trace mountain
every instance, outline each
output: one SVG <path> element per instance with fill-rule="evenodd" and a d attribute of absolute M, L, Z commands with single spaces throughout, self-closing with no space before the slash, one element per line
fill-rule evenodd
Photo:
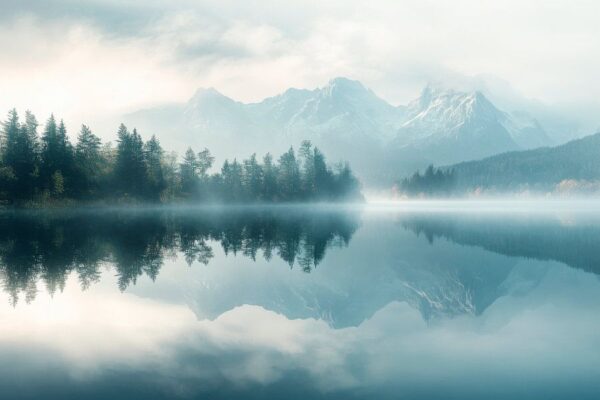
<path fill-rule="evenodd" d="M 303 135 L 307 131 L 314 136 L 320 136 L 335 135 L 343 130 L 345 136 L 357 139 L 374 139 L 382 141 L 390 139 L 390 135 L 399 127 L 404 118 L 404 108 L 395 107 L 378 97 L 370 90 L 364 87 L 360 82 L 342 78 L 337 78 L 330 81 L 328 85 L 321 89 L 314 91 L 312 96 L 304 102 L 298 111 L 286 122 L 285 131 L 292 134 Z"/>
<path fill-rule="evenodd" d="M 580 194 L 600 192 L 600 132 L 556 147 L 546 147 L 530 150 L 509 152 L 474 161 L 460 163 L 441 168 L 442 171 L 451 171 L 452 191 L 456 193 L 484 192 L 491 193 L 532 191 L 539 193 L 563 193 Z M 427 188 L 427 192 L 435 193 L 435 187 L 443 182 L 443 177 L 435 174 L 423 175 L 419 188 Z"/>
<path fill-rule="evenodd" d="M 251 104 L 238 102 L 213 89 L 199 89 L 187 103 L 142 110 L 125 116 L 126 123 L 137 127 L 146 134 L 157 134 L 169 146 L 180 152 L 191 146 L 197 149 L 208 146 L 219 159 L 246 156 L 252 153 L 281 152 L 305 139 L 310 140 L 332 157 L 332 161 L 345 160 L 350 162 L 360 178 L 371 183 L 392 181 L 400 173 L 423 167 L 430 163 L 451 163 L 475 159 L 502 152 L 548 145 L 552 143 L 539 123 L 524 112 L 506 113 L 498 109 L 480 92 L 463 92 L 426 87 L 420 97 L 406 106 L 395 106 L 388 103 L 358 81 L 342 78 L 334 78 L 323 87 L 311 90 L 291 88 L 279 95 Z"/>
<path fill-rule="evenodd" d="M 502 152 L 548 145 L 551 141 L 537 121 L 528 118 L 524 115 L 513 116 L 498 109 L 480 92 L 459 92 L 452 90 L 437 90 L 429 86 L 423 90 L 420 97 L 409 104 L 407 110 L 407 121 L 401 126 L 391 147 L 401 154 L 418 154 L 434 163 L 447 163 L 480 158 Z"/>
<path fill-rule="evenodd" d="M 382 220 L 366 227 L 368 234 L 355 235 L 345 251 L 330 250 L 320 265 L 309 273 L 289 269 L 288 265 L 274 258 L 269 263 L 255 262 L 248 258 L 239 257 L 233 260 L 221 260 L 218 268 L 207 268 L 193 278 L 183 280 L 177 290 L 199 319 L 213 319 L 227 311 L 244 304 L 256 305 L 293 319 L 313 318 L 325 321 L 334 328 L 356 327 L 391 302 L 405 302 L 417 309 L 426 320 L 467 315 L 479 315 L 505 293 L 504 283 L 515 267 L 517 260 L 481 249 L 440 241 L 432 245 L 424 235 L 419 236 L 399 224 L 400 220 Z"/>

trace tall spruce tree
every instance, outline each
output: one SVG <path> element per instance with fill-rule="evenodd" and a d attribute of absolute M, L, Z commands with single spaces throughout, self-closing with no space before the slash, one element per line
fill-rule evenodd
<path fill-rule="evenodd" d="M 148 178 L 145 160 L 143 141 L 135 128 L 131 134 L 127 129 L 125 125 L 121 124 L 118 133 L 118 141 L 113 180 L 114 184 L 117 189 L 119 194 L 126 197 L 141 199 L 147 196 L 147 190 Z"/>
<path fill-rule="evenodd" d="M 147 173 L 147 188 L 148 198 L 154 201 L 160 200 L 162 192 L 166 187 L 166 183 L 163 168 L 163 154 L 164 152 L 157 138 L 153 135 L 149 141 L 148 140 L 144 146 L 144 151 Z"/>
<path fill-rule="evenodd" d="M 273 158 L 269 152 L 263 157 L 263 170 L 262 195 L 262 199 L 265 201 L 273 201 L 277 200 L 277 174 L 278 176 L 277 169 L 273 162 Z"/>
<path fill-rule="evenodd" d="M 243 184 L 245 196 L 249 201 L 257 201 L 262 200 L 263 167 L 257 162 L 256 154 L 252 154 L 249 160 L 244 160 L 243 165 Z"/>
<path fill-rule="evenodd" d="M 302 142 L 299 152 L 302 162 L 302 177 L 301 181 L 302 189 L 302 196 L 307 199 L 312 197 L 315 193 L 315 165 L 314 154 L 311 142 L 307 140 Z"/>
<path fill-rule="evenodd" d="M 292 147 L 279 158 L 278 175 L 278 181 L 277 179 L 279 193 L 282 199 L 289 201 L 294 201 L 299 200 L 299 196 L 301 192 L 301 176 L 300 169 L 293 147 Z"/>
<path fill-rule="evenodd" d="M 18 140 L 18 162 L 15 168 L 15 174 L 18 180 L 18 185 L 17 192 L 19 197 L 24 198 L 31 198 L 35 195 L 39 172 L 38 151 L 37 122 L 31 113 L 27 110 L 25 124 L 22 124 Z"/>
<path fill-rule="evenodd" d="M 46 124 L 42 138 L 41 166 L 40 173 L 43 188 L 57 196 L 61 196 L 69 193 L 69 186 L 74 173 L 74 163 L 73 150 L 68 138 L 66 128 L 62 119 L 58 126 L 54 117 L 52 114 Z M 60 184 L 62 188 L 54 187 Z"/>
<path fill-rule="evenodd" d="M 2 146 L 1 148 L 3 167 L 2 177 L 3 176 L 4 189 L 9 200 L 13 200 L 21 198 L 19 191 L 19 187 L 22 177 L 19 170 L 20 170 L 21 159 L 19 138 L 22 134 L 21 126 L 19 122 L 19 117 L 15 108 L 9 111 L 7 119 L 2 125 Z"/>
<path fill-rule="evenodd" d="M 94 135 L 88 126 L 82 124 L 75 150 L 75 159 L 77 168 L 76 181 L 76 186 L 75 190 L 76 194 L 82 197 L 87 198 L 93 197 L 99 190 L 101 175 L 104 169 L 102 165 L 104 161 L 101 152 L 101 139 Z"/>
<path fill-rule="evenodd" d="M 180 165 L 180 170 L 181 190 L 184 197 L 189 197 L 197 195 L 199 181 L 198 172 L 198 161 L 195 152 L 189 147 L 184 156 L 183 161 Z"/>

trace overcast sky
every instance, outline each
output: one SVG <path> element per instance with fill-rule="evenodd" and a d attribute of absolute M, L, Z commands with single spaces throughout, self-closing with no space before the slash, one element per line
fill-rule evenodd
<path fill-rule="evenodd" d="M 105 115 L 118 114 L 158 103 L 185 100 L 199 87 L 214 87 L 225 94 L 242 101 L 255 101 L 280 92 L 291 86 L 310 88 L 323 85 L 332 77 L 345 76 L 360 80 L 393 104 L 405 103 L 416 96 L 428 81 L 454 81 L 479 74 L 495 76 L 508 82 L 524 96 L 547 102 L 595 107 L 600 97 L 600 26 L 600 3 L 592 0 L 514 0 L 492 1 L 470 0 L 436 1 L 412 0 L 259 1 L 123 0 L 0 0 L 0 110 L 31 108 L 42 120 L 52 111 L 74 123 L 89 121 Z"/>

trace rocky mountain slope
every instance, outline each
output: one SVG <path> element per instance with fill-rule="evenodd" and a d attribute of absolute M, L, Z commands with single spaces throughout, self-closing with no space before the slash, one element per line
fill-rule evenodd
<path fill-rule="evenodd" d="M 142 110 L 125 116 L 126 123 L 135 126 L 147 135 L 156 134 L 167 144 L 181 152 L 189 146 L 196 148 L 209 147 L 220 159 L 245 156 L 251 153 L 279 152 L 306 139 L 313 141 L 336 161 L 344 159 L 350 162 L 360 177 L 371 182 L 388 182 L 397 176 L 430 163 L 445 164 L 476 159 L 511 150 L 525 149 L 552 144 L 541 125 L 524 112 L 507 113 L 497 109 L 481 92 L 462 92 L 426 87 L 418 98 L 406 106 L 391 105 L 359 82 L 344 78 L 334 78 L 323 87 L 311 90 L 301 89 L 288 89 L 283 93 L 256 103 L 247 104 L 235 101 L 212 88 L 198 90 L 187 103 Z"/>

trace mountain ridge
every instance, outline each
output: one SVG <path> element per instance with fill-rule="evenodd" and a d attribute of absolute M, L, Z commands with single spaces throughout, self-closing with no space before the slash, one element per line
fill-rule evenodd
<path fill-rule="evenodd" d="M 402 191 L 409 195 L 454 195 L 485 194 L 490 195 L 512 193 L 534 193 L 546 195 L 572 195 L 597 194 L 600 190 L 600 132 L 557 146 L 551 147 L 547 146 L 529 150 L 508 152 L 473 161 L 468 161 L 440 167 L 438 172 L 431 168 L 424 175 L 416 174 L 402 182 Z"/>
<path fill-rule="evenodd" d="M 462 92 L 451 89 L 439 89 L 429 85 L 422 91 L 420 97 L 405 106 L 394 106 L 358 81 L 342 77 L 332 79 L 324 86 L 313 89 L 290 88 L 279 94 L 254 103 L 239 102 L 212 88 L 198 89 L 186 104 L 143 110 L 126 115 L 125 120 L 152 134 L 167 132 L 169 139 L 179 143 L 178 150 L 183 151 L 187 146 L 208 147 L 217 155 L 230 158 L 254 153 L 279 152 L 308 139 L 332 156 L 334 160 L 345 159 L 353 165 L 361 178 L 371 181 L 390 181 L 399 172 L 406 172 L 429 163 L 445 164 L 476 159 L 503 152 L 552 144 L 542 126 L 524 113 L 518 118 L 500 110 L 480 91 Z"/>

